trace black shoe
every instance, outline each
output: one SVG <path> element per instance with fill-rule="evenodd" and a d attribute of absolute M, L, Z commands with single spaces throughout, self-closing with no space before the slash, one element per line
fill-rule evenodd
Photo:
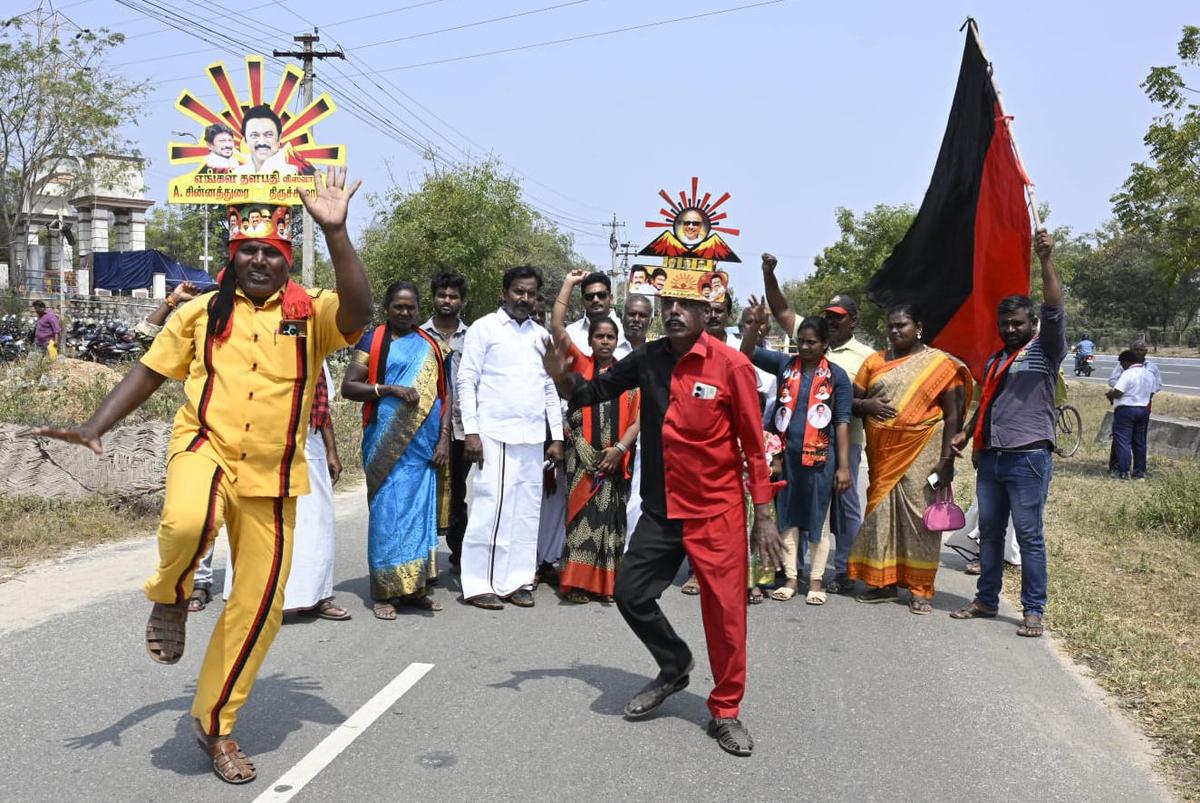
<path fill-rule="evenodd" d="M 688 668 L 681 676 L 674 680 L 665 680 L 661 678 L 656 678 L 649 683 L 630 700 L 624 707 L 625 718 L 634 719 L 645 717 L 663 704 L 668 697 L 686 688 L 690 682 L 690 672 L 694 667 L 694 662 L 689 662 Z"/>
<path fill-rule="evenodd" d="M 719 746 L 728 753 L 738 756 L 750 756 L 753 749 L 754 743 L 745 727 L 738 718 L 713 718 L 708 725 L 707 731 L 709 735 L 717 739 Z"/>
<path fill-rule="evenodd" d="M 503 601 L 498 595 L 492 594 L 485 594 L 473 598 L 467 601 L 472 605 L 479 608 L 490 610 L 501 610 L 505 607 Z"/>
<path fill-rule="evenodd" d="M 843 595 L 850 595 L 854 593 L 855 581 L 851 579 L 844 573 L 839 573 L 830 582 L 826 583 L 824 589 L 829 593 Z"/>
<path fill-rule="evenodd" d="M 507 600 L 515 606 L 528 608 L 534 606 L 535 602 L 532 592 L 526 589 L 520 589 L 512 594 Z"/>

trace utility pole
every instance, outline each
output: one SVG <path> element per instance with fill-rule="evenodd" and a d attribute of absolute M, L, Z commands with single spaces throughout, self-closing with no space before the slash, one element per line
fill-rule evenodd
<path fill-rule="evenodd" d="M 611 259 L 610 276 L 616 275 L 617 257 L 617 253 L 619 246 L 619 242 L 617 233 L 617 229 L 626 227 L 624 222 L 619 222 L 614 212 L 611 223 L 601 225 L 610 229 L 609 247 L 612 255 Z"/>
<path fill-rule="evenodd" d="M 340 50 L 318 52 L 313 49 L 314 43 L 319 42 L 318 30 L 315 26 L 312 33 L 294 36 L 293 40 L 301 44 L 304 49 L 299 51 L 273 51 L 274 57 L 298 58 L 303 63 L 303 77 L 301 83 L 301 98 L 302 108 L 307 108 L 313 101 L 314 59 L 336 58 L 345 59 L 344 53 Z M 303 213 L 302 258 L 302 284 L 310 287 L 314 281 L 314 223 L 305 207 Z M 310 127 L 310 132 L 315 137 L 315 133 Z"/>
<path fill-rule="evenodd" d="M 209 221 L 210 208 L 210 204 L 203 204 L 204 223 L 203 240 L 203 255 L 202 257 L 204 270 L 211 274 L 210 237 L 210 219 Z M 171 133 L 178 136 L 191 137 L 198 145 L 200 141 L 196 134 L 189 132 L 172 130 Z M 233 233 L 230 233 L 231 238 Z"/>
<path fill-rule="evenodd" d="M 621 252 L 620 251 L 621 263 L 616 276 L 619 289 L 623 285 L 622 303 L 627 300 L 628 294 L 628 281 L 630 273 L 629 260 L 630 256 L 636 255 L 638 249 L 633 242 L 625 242 L 620 244 Z"/>

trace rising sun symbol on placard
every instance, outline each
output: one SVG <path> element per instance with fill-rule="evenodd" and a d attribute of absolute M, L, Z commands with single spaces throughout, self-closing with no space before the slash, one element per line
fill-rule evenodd
<path fill-rule="evenodd" d="M 741 262 L 719 233 L 737 236 L 741 230 L 715 224 L 727 218 L 727 213 L 716 210 L 731 197 L 727 191 L 713 202 L 708 192 L 699 198 L 698 177 L 692 177 L 690 197 L 683 189 L 678 194 L 678 201 L 674 200 L 661 188 L 658 193 L 668 205 L 658 211 L 663 215 L 663 221 L 645 221 L 646 228 L 668 228 L 642 250 L 638 255 L 705 259 L 713 261 Z"/>

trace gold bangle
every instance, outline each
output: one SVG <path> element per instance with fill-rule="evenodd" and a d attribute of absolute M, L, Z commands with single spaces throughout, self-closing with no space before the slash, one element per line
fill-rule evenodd
<path fill-rule="evenodd" d="M 556 298 L 554 303 L 557 304 L 561 304 L 564 306 L 569 306 L 568 302 L 560 298 Z"/>

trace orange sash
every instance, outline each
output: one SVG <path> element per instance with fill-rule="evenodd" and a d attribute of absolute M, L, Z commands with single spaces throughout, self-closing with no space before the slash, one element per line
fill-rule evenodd
<path fill-rule="evenodd" d="M 983 435 L 984 422 L 1000 383 L 1013 363 L 1020 355 L 1024 354 L 1036 338 L 1032 338 L 1025 346 L 1015 352 L 1002 362 L 1001 357 L 1004 352 L 998 352 L 992 357 L 990 367 L 986 373 L 973 436 L 973 449 L 980 450 L 986 448 Z"/>
<path fill-rule="evenodd" d="M 830 425 L 832 421 L 832 406 L 830 402 L 834 392 L 831 370 L 827 359 L 823 356 L 815 370 L 806 407 L 802 453 L 802 465 L 808 467 L 824 465 L 827 460 L 830 440 Z M 786 443 L 787 431 L 796 409 L 803 376 L 801 360 L 798 355 L 784 371 L 783 378 L 787 381 L 779 390 L 777 412 L 775 418 L 777 432 Z M 823 420 L 825 424 L 818 426 L 813 422 Z"/>

